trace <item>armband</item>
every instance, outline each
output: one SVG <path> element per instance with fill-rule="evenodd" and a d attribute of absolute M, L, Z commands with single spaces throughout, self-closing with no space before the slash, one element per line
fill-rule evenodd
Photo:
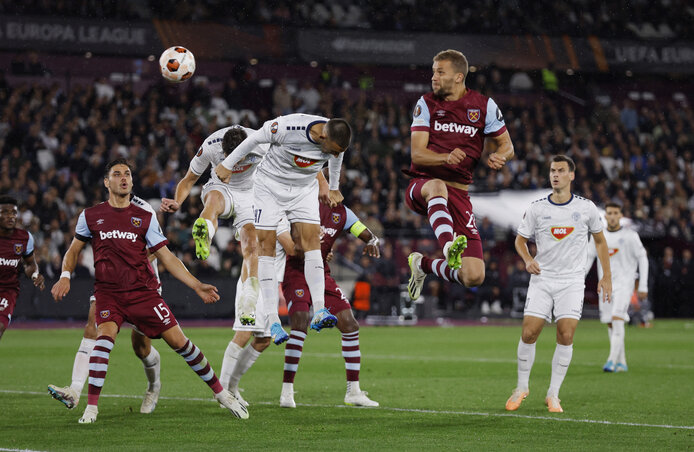
<path fill-rule="evenodd" d="M 71 277 L 71 272 L 67 271 L 63 271 L 60 276 L 61 279 L 64 278 L 70 279 Z"/>
<path fill-rule="evenodd" d="M 361 221 L 357 221 L 350 227 L 350 231 L 354 236 L 358 238 L 363 231 L 367 229 L 367 226 L 362 223 Z"/>

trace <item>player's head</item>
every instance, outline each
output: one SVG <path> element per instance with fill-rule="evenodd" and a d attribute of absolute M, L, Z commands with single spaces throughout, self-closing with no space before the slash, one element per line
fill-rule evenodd
<path fill-rule="evenodd" d="M 350 144 L 352 133 L 351 128 L 347 122 L 341 118 L 333 118 L 326 123 L 321 134 L 322 141 L 321 146 L 322 152 L 335 156 L 337 156 L 346 151 Z"/>
<path fill-rule="evenodd" d="M 0 229 L 9 230 L 15 227 L 18 214 L 18 203 L 16 199 L 10 196 L 0 196 Z"/>
<path fill-rule="evenodd" d="M 108 189 L 110 194 L 117 196 L 128 196 L 131 194 L 133 185 L 132 172 L 133 169 L 130 163 L 124 158 L 118 158 L 107 164 L 104 178 L 104 186 Z"/>
<path fill-rule="evenodd" d="M 575 177 L 575 163 L 571 158 L 565 155 L 557 155 L 552 158 L 550 166 L 550 180 L 552 188 L 556 190 L 561 190 L 569 186 Z"/>
<path fill-rule="evenodd" d="M 243 128 L 239 127 L 232 127 L 224 134 L 222 142 L 222 149 L 226 157 L 242 142 L 247 138 L 247 133 Z"/>
<path fill-rule="evenodd" d="M 608 225 L 608 230 L 613 231 L 619 229 L 620 225 L 620 221 L 623 216 L 622 210 L 622 206 L 615 202 L 608 202 L 605 206 L 605 217 L 607 221 Z"/>
<path fill-rule="evenodd" d="M 450 49 L 439 52 L 433 59 L 433 64 L 432 87 L 434 94 L 438 97 L 444 98 L 454 93 L 456 86 L 464 86 L 468 71 L 468 62 L 465 56 L 461 52 Z"/>

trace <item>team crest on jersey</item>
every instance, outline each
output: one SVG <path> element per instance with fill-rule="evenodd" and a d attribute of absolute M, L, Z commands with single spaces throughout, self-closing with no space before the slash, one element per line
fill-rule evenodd
<path fill-rule="evenodd" d="M 200 147 L 197 153 L 196 152 L 196 157 L 200 157 L 202 155 L 203 151 L 203 147 L 201 145 Z"/>
<path fill-rule="evenodd" d="M 270 130 L 272 134 L 276 134 L 278 130 L 278 122 L 276 121 L 271 124 Z"/>
<path fill-rule="evenodd" d="M 617 248 L 608 248 L 608 252 L 610 257 L 611 257 L 618 253 L 619 249 Z"/>
<path fill-rule="evenodd" d="M 422 111 L 422 109 L 420 105 L 416 105 L 414 110 L 413 115 L 415 118 L 420 116 Z"/>
<path fill-rule="evenodd" d="M 341 214 L 339 213 L 332 213 L 332 220 L 335 224 L 339 224 L 339 223 L 341 219 Z"/>
<path fill-rule="evenodd" d="M 578 212 L 573 212 L 572 215 L 572 220 L 576 222 L 580 221 L 581 217 L 581 214 Z"/>
<path fill-rule="evenodd" d="M 550 232 L 551 230 L 551 235 L 558 241 L 562 240 L 567 237 L 573 232 L 575 228 L 573 227 L 569 227 L 564 226 L 560 227 L 551 227 Z"/>
<path fill-rule="evenodd" d="M 305 292 L 303 289 L 298 289 L 296 290 L 295 291 L 295 295 L 300 298 L 304 296 Z"/>
<path fill-rule="evenodd" d="M 14 248 L 15 254 L 19 255 L 22 254 L 22 253 L 24 249 L 24 245 L 20 243 L 18 244 L 14 244 Z"/>
<path fill-rule="evenodd" d="M 468 119 L 472 122 L 476 122 L 480 119 L 481 113 L 480 109 L 468 109 L 467 111 L 467 115 Z"/>
<path fill-rule="evenodd" d="M 136 217 L 131 217 L 131 224 L 134 226 L 139 228 L 142 224 L 142 220 L 140 218 Z"/>
<path fill-rule="evenodd" d="M 317 163 L 318 161 L 296 155 L 295 155 L 293 160 L 295 165 L 300 168 L 307 168 Z"/>
<path fill-rule="evenodd" d="M 110 315 L 110 310 L 103 310 L 99 312 L 101 313 L 100 314 L 101 318 L 108 318 Z"/>

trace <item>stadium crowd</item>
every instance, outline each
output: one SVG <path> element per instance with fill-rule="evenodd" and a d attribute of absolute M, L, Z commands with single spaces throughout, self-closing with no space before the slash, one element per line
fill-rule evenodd
<path fill-rule="evenodd" d="M 412 0 L 380 0 L 376 1 L 340 0 L 289 2 L 274 0 L 237 0 L 231 9 L 224 0 L 168 1 L 163 0 L 106 2 L 95 0 L 26 0 L 21 2 L 0 0 L 0 14 L 48 15 L 133 20 L 163 19 L 193 21 L 209 21 L 240 25 L 257 25 L 270 24 L 295 27 L 386 30 L 399 31 L 431 31 L 431 24 L 437 24 L 437 32 L 497 34 L 540 34 L 582 36 L 595 35 L 608 38 L 691 38 L 693 33 L 690 24 L 694 10 L 683 0 L 661 0 L 657 2 L 618 0 L 614 1 L 581 0 L 570 2 L 515 0 L 486 0 L 464 8 L 453 2 L 434 3 Z"/>
<path fill-rule="evenodd" d="M 409 128 L 416 95 L 384 96 L 373 90 L 332 88 L 325 80 L 296 85 L 280 79 L 264 98 L 266 107 L 245 110 L 244 93 L 257 93 L 251 85 L 240 89 L 231 82 L 215 93 L 205 84 L 190 83 L 185 91 L 157 82 L 140 94 L 129 84 L 111 84 L 102 79 L 88 86 L 71 86 L 9 83 L 0 75 L 0 146 L 2 150 L 0 192 L 19 199 L 21 223 L 35 236 L 41 269 L 50 278 L 60 274 L 60 259 L 72 238 L 76 219 L 81 209 L 106 199 L 102 179 L 105 163 L 116 157 L 125 157 L 136 163 L 135 194 L 148 200 L 171 196 L 203 139 L 230 119 L 222 113 L 232 106 L 245 114 L 237 115 L 241 124 L 254 127 L 276 115 L 293 111 L 345 117 L 354 129 L 353 143 L 345 158 L 341 188 L 347 203 L 377 236 L 385 237 L 381 261 L 363 260 L 358 243 L 343 240 L 338 246 L 340 263 L 358 273 L 386 295 L 384 305 L 373 304 L 375 311 L 388 311 L 408 275 L 406 257 L 412 248 L 433 252 L 436 248 L 429 224 L 404 206 L 402 189 L 408 184 L 401 169 L 409 167 Z M 548 155 L 565 152 L 577 161 L 576 192 L 602 205 L 611 200 L 623 204 L 625 216 L 631 218 L 648 248 L 652 262 L 652 298 L 665 301 L 654 306 L 657 315 L 692 314 L 693 285 L 689 282 L 694 266 L 690 251 L 694 238 L 694 117 L 687 103 L 619 101 L 605 105 L 591 101 L 585 106 L 560 100 L 540 90 L 518 95 L 509 92 L 508 87 L 486 82 L 490 73 L 482 71 L 470 75 L 469 86 L 494 97 L 502 108 L 517 157 L 498 174 L 478 165 L 474 191 L 547 188 Z M 527 285 L 527 276 L 512 247 L 513 231 L 503 230 L 484 218 L 477 219 L 486 251 L 487 277 L 483 286 L 474 292 L 432 281 L 425 293 L 439 298 L 439 307 L 451 312 L 491 305 L 494 313 L 510 307 L 512 288 Z M 208 262 L 195 259 L 190 229 L 202 206 L 198 196 L 192 196 L 179 213 L 161 218 L 170 246 L 197 276 L 238 274 L 242 256 L 234 240 L 216 248 Z M 86 276 L 90 264 L 85 261 L 79 271 Z"/>

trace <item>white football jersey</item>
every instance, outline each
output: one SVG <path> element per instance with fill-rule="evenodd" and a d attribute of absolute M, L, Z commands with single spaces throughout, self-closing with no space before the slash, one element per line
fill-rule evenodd
<path fill-rule="evenodd" d="M 326 123 L 328 119 L 320 116 L 301 114 L 284 115 L 266 122 L 259 130 L 252 134 L 241 144 L 224 160 L 223 165 L 228 169 L 235 165 L 256 147 L 263 143 L 271 145 L 258 170 L 259 177 L 266 177 L 280 183 L 305 186 L 312 182 L 327 160 L 330 170 L 330 190 L 336 190 L 339 186 L 339 176 L 344 153 L 335 158 L 329 154 L 323 153 L 319 144 L 312 139 L 309 133 L 310 128 L 317 123 Z"/>
<path fill-rule="evenodd" d="M 639 278 L 639 292 L 648 292 L 648 259 L 646 251 L 636 231 L 622 227 L 614 232 L 605 229 L 604 233 L 610 257 L 610 265 L 612 276 L 612 282 L 614 287 L 626 288 L 631 294 L 638 272 Z M 588 249 L 587 272 L 598 254 L 594 242 L 591 238 Z M 600 279 L 603 275 L 602 266 L 598 264 L 598 273 Z"/>
<path fill-rule="evenodd" d="M 225 159 L 225 157 L 222 147 L 223 138 L 226 132 L 233 127 L 241 128 L 245 130 L 247 135 L 251 135 L 256 130 L 236 125 L 238 126 L 226 127 L 218 130 L 206 138 L 196 154 L 191 161 L 189 167 L 191 172 L 199 176 L 206 170 L 208 166 L 212 165 L 211 179 L 217 182 L 221 182 L 214 171 L 214 167 Z M 253 177 L 256 171 L 258 165 L 262 159 L 262 155 L 267 151 L 268 145 L 261 145 L 252 150 L 240 161 L 232 168 L 232 175 L 229 182 L 229 186 L 235 190 L 251 190 L 253 183 Z"/>
<path fill-rule="evenodd" d="M 584 269 L 587 256 L 587 250 L 589 234 L 603 231 L 603 225 L 599 211 L 593 202 L 573 194 L 568 202 L 561 204 L 554 204 L 548 196 L 533 202 L 527 210 L 517 231 L 519 235 L 529 239 L 534 237 L 537 247 L 537 254 L 535 258 L 540 267 L 541 277 L 559 278 L 584 279 Z"/>

